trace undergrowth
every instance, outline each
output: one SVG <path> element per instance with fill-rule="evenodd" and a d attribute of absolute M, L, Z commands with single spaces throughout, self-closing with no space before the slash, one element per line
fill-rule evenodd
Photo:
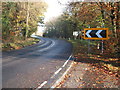
<path fill-rule="evenodd" d="M 1 44 L 2 50 L 3 51 L 8 51 L 16 49 L 20 49 L 25 47 L 28 46 L 35 44 L 41 40 L 33 38 L 28 38 L 25 40 L 19 40 L 21 39 L 14 41 L 16 42 L 11 42 L 3 43 Z"/>
<path fill-rule="evenodd" d="M 74 48 L 73 52 L 74 51 L 73 53 L 74 55 L 77 59 L 76 63 L 77 62 L 79 62 L 88 63 L 99 68 L 101 68 L 107 71 L 111 74 L 111 73 L 116 75 L 116 76 L 120 77 L 119 73 L 120 69 L 120 58 L 115 56 L 114 52 L 113 54 L 111 53 L 107 53 L 107 50 L 102 53 L 101 52 L 101 47 L 99 50 L 97 47 L 97 43 L 96 41 L 80 40 L 69 40 L 69 43 L 70 41 L 73 45 Z"/>

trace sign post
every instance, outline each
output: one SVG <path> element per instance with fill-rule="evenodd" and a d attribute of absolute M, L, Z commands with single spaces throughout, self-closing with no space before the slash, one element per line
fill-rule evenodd
<path fill-rule="evenodd" d="M 97 40 L 107 40 L 109 38 L 108 35 L 108 28 L 85 28 L 84 31 L 84 37 L 82 38 L 86 39 Z"/>
<path fill-rule="evenodd" d="M 104 43 L 102 39 L 102 52 L 101 52 L 103 55 L 103 49 L 104 51 L 103 45 Z"/>
<path fill-rule="evenodd" d="M 102 40 L 102 54 L 103 52 L 103 40 L 108 40 L 109 39 L 108 34 L 108 28 L 85 28 L 83 32 L 84 32 L 84 36 L 83 37 L 84 39 L 93 40 Z"/>

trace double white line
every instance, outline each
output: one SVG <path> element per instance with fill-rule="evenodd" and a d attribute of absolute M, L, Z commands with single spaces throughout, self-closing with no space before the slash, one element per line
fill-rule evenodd
<path fill-rule="evenodd" d="M 62 67 L 57 70 L 51 78 L 52 78 L 58 74 L 66 65 L 72 56 L 71 54 L 69 57 L 63 65 Z M 53 86 L 51 86 L 51 88 L 55 88 L 56 85 L 60 82 L 62 77 L 66 75 L 67 71 L 68 72 L 72 65 L 65 71 L 65 72 L 60 79 L 59 79 L 55 82 Z M 48 81 L 44 81 L 40 86 L 38 86 L 36 90 L 38 90 L 44 86 L 46 84 L 47 84 Z"/>

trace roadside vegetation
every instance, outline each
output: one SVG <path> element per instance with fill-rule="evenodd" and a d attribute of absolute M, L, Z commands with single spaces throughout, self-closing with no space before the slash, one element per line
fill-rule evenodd
<path fill-rule="evenodd" d="M 2 47 L 2 50 L 5 51 L 15 50 L 16 48 L 16 50 L 19 49 L 24 48 L 24 47 L 32 45 L 37 43 L 41 40 L 33 38 L 27 38 L 26 40 L 22 40 L 18 39 L 19 40 L 12 42 L 14 43 L 10 42 L 5 44 L 6 43 L 3 44 L 2 42 L 2 46 L 1 44 Z"/>
<path fill-rule="evenodd" d="M 117 75 L 115 76 L 119 76 L 120 64 L 120 2 L 69 2 L 64 13 L 59 17 L 55 19 L 55 18 L 49 22 L 46 23 L 47 30 L 44 36 L 56 38 L 61 38 L 69 40 L 73 44 L 74 48 L 74 54 L 78 61 L 77 62 L 81 61 L 82 62 L 91 64 L 101 68 L 101 67 L 110 72 L 109 73 L 113 72 Z M 82 38 L 84 28 L 109 28 L 109 39 L 103 41 L 103 45 L 104 49 L 102 54 L 101 52 L 102 44 L 102 40 L 90 40 L 90 45 L 88 49 L 88 45 L 89 41 Z M 76 36 L 74 36 L 73 33 L 75 31 L 80 33 Z M 99 44 L 99 49 L 98 47 Z"/>
<path fill-rule="evenodd" d="M 46 37 L 60 38 L 71 39 L 82 39 L 81 35 L 82 36 L 83 35 L 82 30 L 83 32 L 84 28 L 109 28 L 109 38 L 108 40 L 104 40 L 104 46 L 105 51 L 110 54 L 110 55 L 115 54 L 118 56 L 120 56 L 120 2 L 69 2 L 67 7 L 63 14 L 60 17 L 56 18 L 55 18 L 49 22 L 46 23 L 46 30 L 47 30 L 45 34 Z M 73 36 L 73 32 L 75 31 L 79 32 L 78 36 Z M 96 43 L 100 43 L 99 39 Z"/>
<path fill-rule="evenodd" d="M 45 12 L 47 8 L 47 4 L 43 1 L 39 2 L 2 2 L 2 44 L 0 45 L 2 48 L 2 50 L 6 50 L 19 49 L 25 46 L 27 46 L 35 43 L 39 40 L 31 38 L 30 36 L 37 31 L 38 22 L 41 23 L 43 23 L 44 16 L 44 12 Z"/>
<path fill-rule="evenodd" d="M 118 2 L 79 2 L 75 1 L 77 2 L 69 2 L 66 7 L 64 13 L 60 16 L 56 18 L 52 19 L 48 22 L 46 24 L 46 33 L 43 35 L 46 37 L 58 38 L 63 39 L 67 39 L 71 42 L 72 42 L 75 48 L 74 51 L 75 56 L 78 57 L 78 61 L 79 61 L 81 57 L 85 59 L 85 58 L 89 58 L 89 63 L 90 63 L 99 67 L 103 67 L 102 66 L 106 69 L 106 68 L 113 72 L 117 73 L 118 70 L 119 72 L 120 56 L 120 1 Z M 44 12 L 45 12 L 47 8 L 47 4 L 42 1 L 38 3 L 28 2 L 2 2 L 2 43 L 0 46 L 5 50 L 19 49 L 25 46 L 33 44 L 37 42 L 38 42 L 38 40 L 30 38 L 30 35 L 36 32 L 37 28 L 38 22 L 43 23 L 44 17 Z M 104 40 L 104 50 L 102 54 L 101 52 L 101 41 L 99 40 L 92 41 L 91 40 L 90 45 L 88 50 L 88 40 L 84 40 L 81 36 L 83 35 L 82 30 L 83 32 L 84 28 L 109 28 L 109 38 L 108 40 Z M 80 33 L 76 36 L 72 35 L 74 34 L 72 33 L 76 31 Z M 100 45 L 99 48 L 100 46 L 99 50 L 96 45 Z M 90 62 L 93 61 L 92 63 Z"/>
<path fill-rule="evenodd" d="M 76 58 L 75 62 L 80 62 L 87 63 L 93 66 L 95 66 L 100 69 L 101 69 L 105 70 L 103 71 L 111 75 L 112 74 L 113 74 L 117 77 L 120 77 L 120 73 L 119 72 L 120 68 L 120 64 L 119 60 L 120 58 L 114 56 L 110 56 L 112 55 L 108 53 L 101 53 L 101 49 L 97 49 L 97 46 L 96 41 L 91 41 L 90 46 L 88 49 L 89 42 L 86 40 L 69 40 L 73 45 L 74 49 L 73 51 L 75 52 L 73 53 L 75 58 Z M 88 50 L 89 48 L 89 52 Z"/>

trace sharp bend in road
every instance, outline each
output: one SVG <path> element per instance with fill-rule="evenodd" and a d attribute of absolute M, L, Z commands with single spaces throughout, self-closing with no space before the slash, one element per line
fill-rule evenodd
<path fill-rule="evenodd" d="M 42 82 L 50 80 L 51 77 L 55 75 L 53 74 L 64 64 L 71 54 L 72 52 L 72 45 L 68 42 L 64 40 L 59 40 L 46 38 L 38 37 L 39 38 L 42 40 L 38 43 L 34 45 L 23 48 L 24 49 L 10 51 L 4 52 L 2 54 L 2 62 L 3 60 L 2 67 L 2 83 L 3 88 L 36 88 L 41 85 Z M 54 78 L 54 80 L 51 80 L 50 84 L 47 86 L 50 87 L 49 85 L 54 82 L 54 81 L 59 78 L 60 75 L 57 76 L 59 77 Z M 68 64 L 72 63 L 71 62 L 70 60 Z M 61 73 L 65 72 L 61 70 Z"/>

